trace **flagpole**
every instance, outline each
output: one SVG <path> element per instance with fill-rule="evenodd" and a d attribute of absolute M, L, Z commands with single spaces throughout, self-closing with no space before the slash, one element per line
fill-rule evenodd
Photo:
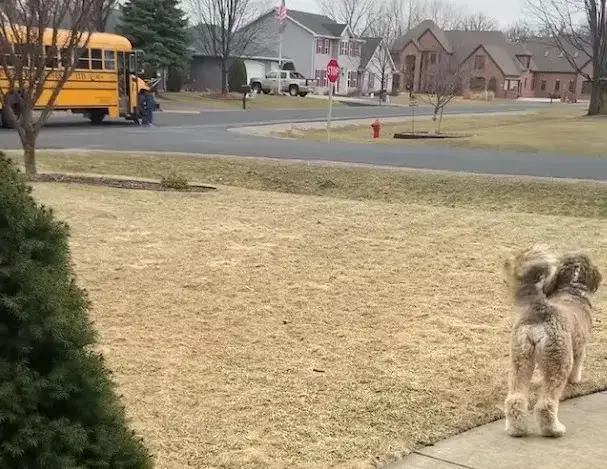
<path fill-rule="evenodd" d="M 281 74 L 282 52 L 282 44 L 283 40 L 282 23 L 279 27 L 279 48 L 278 52 L 279 58 L 279 63 L 278 82 L 278 86 L 277 95 L 281 95 Z"/>
<path fill-rule="evenodd" d="M 280 6 L 278 8 L 277 12 L 277 16 L 279 31 L 279 38 L 278 63 L 279 67 L 277 83 L 277 95 L 281 95 L 282 93 L 281 75 L 282 57 L 282 52 L 283 32 L 286 25 L 285 23 L 287 15 L 285 0 L 281 0 Z"/>

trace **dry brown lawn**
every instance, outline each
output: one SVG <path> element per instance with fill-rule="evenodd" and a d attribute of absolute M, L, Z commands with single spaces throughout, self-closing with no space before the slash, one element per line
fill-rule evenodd
<path fill-rule="evenodd" d="M 457 147 L 508 150 L 542 153 L 556 153 L 578 155 L 607 156 L 607 116 L 588 117 L 584 115 L 585 109 L 578 107 L 555 105 L 555 107 L 535 113 L 523 113 L 507 115 L 479 115 L 462 117 L 445 115 L 440 130 L 445 133 L 459 133 L 472 136 L 465 138 L 426 140 L 402 140 L 393 138 L 394 133 L 412 131 L 411 118 L 405 118 L 402 123 L 382 124 L 381 139 L 372 140 L 370 125 L 362 125 L 334 128 L 331 133 L 331 140 L 337 142 L 347 142 L 387 144 L 410 146 Z M 321 141 L 326 141 L 326 129 L 313 129 L 301 132 L 287 131 L 282 136 Z M 436 124 L 426 117 L 418 117 L 414 126 L 415 131 L 436 131 Z"/>
<path fill-rule="evenodd" d="M 216 93 L 186 92 L 172 93 L 168 92 L 161 95 L 160 102 L 162 107 L 173 104 L 183 104 L 192 107 L 196 107 L 206 109 L 242 109 L 242 95 L 237 93 L 232 93 L 225 96 Z M 281 96 L 260 94 L 251 99 L 247 100 L 247 109 L 292 109 L 323 108 L 327 108 L 327 101 L 319 99 L 306 97 L 293 97 L 286 95 Z M 341 106 L 343 103 L 334 102 L 334 106 Z"/>
<path fill-rule="evenodd" d="M 497 104 L 502 104 L 516 102 L 516 100 L 511 99 L 497 98 L 489 99 L 481 99 L 482 93 L 478 93 L 478 97 L 474 99 L 467 99 L 462 96 L 457 96 L 452 99 L 451 104 L 456 104 L 459 106 L 464 106 L 468 105 L 473 106 L 489 106 Z M 399 94 L 399 96 L 390 96 L 390 102 L 394 104 L 408 105 L 411 101 L 408 92 Z M 415 93 L 416 100 L 419 105 L 426 105 L 435 99 L 431 96 L 427 96 L 420 93 Z"/>
<path fill-rule="evenodd" d="M 103 349 L 124 394 L 128 412 L 157 457 L 158 469 L 209 468 L 293 469 L 370 468 L 416 447 L 501 416 L 508 329 L 513 317 L 499 275 L 499 264 L 508 250 L 541 240 L 590 250 L 603 268 L 607 265 L 605 187 L 597 184 L 522 182 L 400 172 L 318 168 L 224 159 L 193 160 L 175 158 L 172 165 L 184 174 L 202 165 L 212 177 L 241 178 L 239 183 L 262 191 L 221 185 L 219 192 L 202 194 L 163 193 L 37 183 L 34 194 L 71 224 L 71 245 L 81 284 L 89 290 Z M 607 388 L 607 316 L 602 311 L 607 303 L 600 298 L 593 342 L 590 347 L 585 382 L 568 390 L 569 395 Z M 132 156 L 126 161 L 95 162 L 97 172 L 136 171 L 169 163 Z M 84 167 L 83 155 L 41 155 L 41 164 L 48 170 Z M 355 176 L 363 195 L 343 181 Z M 306 177 L 306 186 L 289 186 L 289 180 Z M 333 196 L 324 192 L 318 180 L 332 187 Z M 294 194 L 306 189 L 326 196 Z M 384 193 L 393 188 L 396 195 L 391 198 Z"/>

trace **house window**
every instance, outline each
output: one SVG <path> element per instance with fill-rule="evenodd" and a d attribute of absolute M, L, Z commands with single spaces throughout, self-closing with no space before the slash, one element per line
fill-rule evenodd
<path fill-rule="evenodd" d="M 316 54 L 320 54 L 329 55 L 330 43 L 329 39 L 323 38 L 318 38 L 316 42 Z"/>
<path fill-rule="evenodd" d="M 541 80 L 541 91 L 545 91 L 546 89 L 546 80 Z"/>
<path fill-rule="evenodd" d="M 349 55 L 353 57 L 358 57 L 360 56 L 361 48 L 361 44 L 357 42 L 350 42 L 349 45 Z"/>
<path fill-rule="evenodd" d="M 435 65 L 437 62 L 437 54 L 433 53 L 431 54 L 430 55 L 430 63 L 431 65 Z"/>
<path fill-rule="evenodd" d="M 483 70 L 485 67 L 485 56 L 481 55 L 476 55 L 474 58 L 474 66 L 475 70 Z"/>
<path fill-rule="evenodd" d="M 317 84 L 317 86 L 322 87 L 327 87 L 328 85 L 327 77 L 326 73 L 326 69 L 317 69 L 319 70 L 315 70 L 315 77 Z"/>
<path fill-rule="evenodd" d="M 575 91 L 575 81 L 570 79 L 568 87 L 569 92 L 574 93 Z"/>
<path fill-rule="evenodd" d="M 375 77 L 374 73 L 370 72 L 369 71 L 368 82 L 368 87 L 369 89 L 374 90 L 375 86 Z"/>
<path fill-rule="evenodd" d="M 534 78 L 533 77 L 531 85 L 531 89 L 534 90 L 536 89 L 536 79 Z"/>
<path fill-rule="evenodd" d="M 348 88 L 356 88 L 357 86 L 357 71 L 348 71 L 347 80 L 347 84 Z"/>
<path fill-rule="evenodd" d="M 527 78 L 525 78 L 524 81 L 524 86 L 525 90 L 527 88 L 527 84 L 528 84 Z"/>
<path fill-rule="evenodd" d="M 554 91 L 557 92 L 560 90 L 560 80 L 556 80 L 555 82 Z"/>
<path fill-rule="evenodd" d="M 348 56 L 348 42 L 346 41 L 341 41 L 340 44 L 340 55 Z"/>

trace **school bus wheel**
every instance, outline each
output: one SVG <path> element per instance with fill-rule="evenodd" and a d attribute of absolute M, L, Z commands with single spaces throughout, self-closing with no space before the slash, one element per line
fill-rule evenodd
<path fill-rule="evenodd" d="M 90 119 L 91 124 L 96 125 L 97 125 L 101 124 L 107 114 L 106 110 L 102 109 L 91 109 L 88 113 L 89 121 Z"/>

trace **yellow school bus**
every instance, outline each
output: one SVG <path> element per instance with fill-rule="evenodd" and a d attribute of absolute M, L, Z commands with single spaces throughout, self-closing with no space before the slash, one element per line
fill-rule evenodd
<path fill-rule="evenodd" d="M 52 70 L 57 69 L 77 58 L 76 67 L 57 96 L 53 109 L 70 111 L 88 117 L 92 123 L 98 124 L 107 116 L 114 118 L 123 117 L 130 120 L 135 120 L 138 107 L 138 94 L 143 89 L 150 90 L 145 82 L 137 76 L 137 55 L 128 39 L 118 35 L 107 33 L 91 33 L 87 47 L 71 51 L 75 57 L 68 57 L 65 49 L 52 52 L 53 30 L 48 29 L 44 35 L 45 52 L 48 54 L 45 58 L 48 68 Z M 45 108 L 57 83 L 58 75 L 61 71 L 50 73 L 44 85 L 44 91 L 35 106 L 36 110 Z M 11 126 L 5 108 L 10 105 L 17 116 L 20 111 L 17 97 L 8 95 L 0 107 L 3 126 Z M 58 30 L 55 45 L 65 44 L 69 39 L 70 31 Z M 0 86 L 6 92 L 9 85 L 4 73 L 3 67 L 0 67 Z M 1 60 L 10 61 L 9 55 L 3 54 Z M 7 69 L 12 65 L 7 62 Z"/>

